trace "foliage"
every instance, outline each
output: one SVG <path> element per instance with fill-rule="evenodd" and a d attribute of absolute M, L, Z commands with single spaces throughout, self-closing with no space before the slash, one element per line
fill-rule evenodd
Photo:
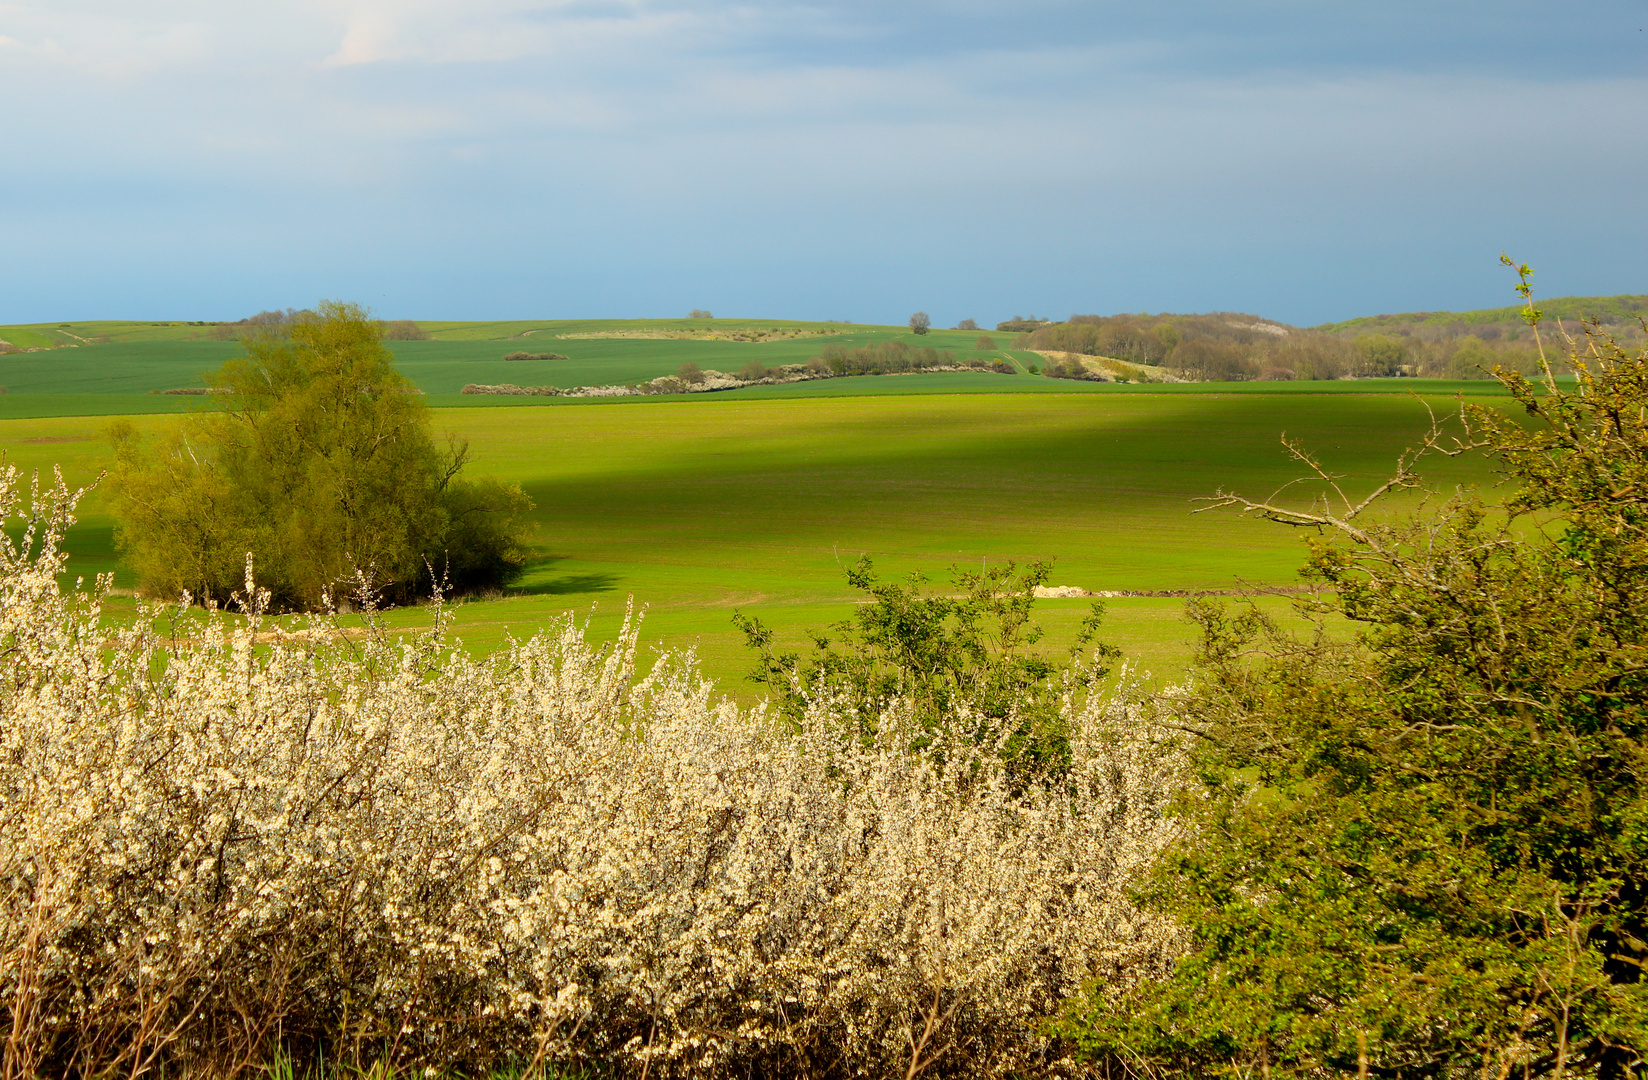
<path fill-rule="evenodd" d="M 918 311 L 909 317 L 908 324 L 911 331 L 918 335 L 924 335 L 928 333 L 931 325 L 931 319 L 927 313 Z"/>
<path fill-rule="evenodd" d="M 961 320 L 954 329 L 965 331 L 975 331 L 979 330 L 979 326 L 974 319 L 969 318 Z"/>
<path fill-rule="evenodd" d="M 210 337 L 217 340 L 235 340 L 243 338 L 262 338 L 283 336 L 289 327 L 312 317 L 315 312 L 290 308 L 284 310 L 276 309 L 262 311 L 233 323 L 214 323 L 209 333 Z"/>
<path fill-rule="evenodd" d="M 1450 442 L 1437 427 L 1373 496 L 1358 502 L 1339 495 L 1334 476 L 1298 451 L 1335 498 L 1304 510 L 1222 495 L 1215 503 L 1321 532 L 1308 571 L 1331 592 L 1314 610 L 1342 615 L 1363 629 L 1355 643 L 1287 636 L 1257 614 L 1197 608 L 1205 635 L 1195 687 L 1162 707 L 1203 738 L 1197 764 L 1205 790 L 1182 806 L 1195 835 L 1174 852 L 1148 895 L 1153 909 L 1190 927 L 1195 947 L 1170 980 L 1141 990 L 1106 989 L 1076 1022 L 1089 1050 L 1136 1074 L 1457 1077 L 1641 1075 L 1648 1032 L 1648 750 L 1648 354 L 1632 355 L 1598 332 L 1572 354 L 1578 388 L 1499 371 L 1527 420 L 1473 405 L 1463 409 L 1464 433 Z M 1498 506 L 1462 492 L 1419 514 L 1366 521 L 1382 493 L 1417 487 L 1420 456 L 1484 451 L 1497 460 L 1513 490 Z M 1540 313 L 1524 308 L 1537 335 Z"/>
<path fill-rule="evenodd" d="M 121 547 L 147 594 L 227 602 L 241 581 L 246 553 L 252 552 L 278 607 L 316 609 L 364 576 L 389 599 L 401 600 L 433 586 L 430 575 L 460 589 L 497 587 L 523 566 L 529 501 L 517 486 L 459 478 L 468 452 L 459 444 L 440 451 L 430 437 L 427 408 L 395 370 L 376 323 L 353 305 L 327 303 L 317 316 L 292 323 L 289 339 L 249 339 L 244 358 L 229 361 L 212 379 L 220 408 L 147 443 L 127 421 L 111 427 L 115 445 L 114 498 Z"/>
<path fill-rule="evenodd" d="M 397 320 L 383 324 L 383 336 L 384 340 L 401 341 L 419 341 L 430 340 L 431 335 L 412 320 Z"/>
<path fill-rule="evenodd" d="M 1399 376 L 1409 374 L 1449 378 L 1483 378 L 1498 365 L 1533 376 L 1541 371 L 1536 351 L 1522 346 L 1515 334 L 1494 326 L 1481 328 L 1482 335 L 1423 340 L 1412 336 L 1412 327 L 1398 327 L 1394 333 L 1349 335 L 1297 328 L 1235 312 L 1205 315 L 1072 315 L 1066 322 L 1037 325 L 1018 346 L 1041 351 L 1074 353 L 1166 367 L 1193 381 L 1310 380 Z"/>
<path fill-rule="evenodd" d="M 1100 381 L 1104 381 L 1102 377 L 1089 369 L 1076 357 L 1067 356 L 1060 359 L 1049 358 L 1044 369 L 1044 374 L 1049 378 Z"/>
<path fill-rule="evenodd" d="M 710 311 L 705 309 L 694 309 L 689 312 L 688 319 L 713 319 L 714 317 Z"/>
<path fill-rule="evenodd" d="M 1329 332 L 1379 332 L 1425 340 L 1474 334 L 1506 332 L 1514 333 L 1523 327 L 1524 306 L 1512 305 L 1507 307 L 1459 312 L 1439 311 L 1412 312 L 1361 317 L 1317 328 Z M 1541 302 L 1546 320 L 1562 320 L 1578 327 L 1595 321 L 1615 336 L 1640 329 L 1639 320 L 1648 315 L 1648 295 L 1556 297 Z"/>
<path fill-rule="evenodd" d="M 1172 367 L 1187 377 L 1197 381 L 1242 381 L 1256 376 L 1261 370 L 1261 363 L 1252 356 L 1253 348 L 1246 344 L 1203 337 L 1192 337 L 1175 348 L 1172 358 Z"/>
<path fill-rule="evenodd" d="M 73 497 L 60 485 L 35 500 L 34 529 L 21 545 L 0 530 L 0 1008 L 0 1076 L 301 1076 L 320 1063 L 481 1077 L 499 1066 L 594 1065 L 599 1074 L 708 1077 L 1016 1076 L 1060 1072 L 1066 1049 L 1042 1025 L 1086 979 L 1124 980 L 1161 971 L 1180 941 L 1172 923 L 1138 912 L 1125 893 L 1178 828 L 1162 811 L 1183 757 L 1142 717 L 1108 699 L 1070 706 L 1068 783 L 1052 789 L 1017 786 L 991 751 L 952 739 L 921 759 L 908 754 L 910 710 L 890 707 L 881 740 L 844 746 L 823 706 L 782 728 L 767 713 L 716 702 L 688 658 L 667 657 L 637 680 L 635 622 L 607 649 L 590 645 L 570 620 L 479 661 L 445 637 L 439 605 L 431 632 L 408 639 L 344 631 L 330 616 L 284 631 L 260 615 L 266 595 L 244 582 L 245 618 L 148 608 L 122 629 L 98 620 L 108 585 L 64 593 L 57 584 Z M 10 525 L 18 509 L 15 468 L 0 473 L 0 519 Z"/>
<path fill-rule="evenodd" d="M 874 345 L 854 347 L 835 343 L 828 344 L 820 352 L 818 357 L 834 375 L 854 375 L 917 371 L 952 367 L 958 362 L 954 353 L 923 346 L 912 348 L 903 342 L 893 341 Z"/>
<path fill-rule="evenodd" d="M 1361 365 L 1356 374 L 1378 377 L 1399 375 L 1410 358 L 1409 349 L 1403 341 L 1389 335 L 1367 334 L 1356 338 L 1354 342 L 1360 354 Z"/>
<path fill-rule="evenodd" d="M 1074 316 L 1068 322 L 1041 326 L 1031 334 L 1030 347 L 1039 350 L 1109 356 L 1137 363 L 1159 365 L 1165 360 L 1170 351 L 1161 335 L 1150 324 L 1125 316 L 1103 318 L 1091 316 Z"/>
<path fill-rule="evenodd" d="M 1251 379 L 1326 379 L 1351 374 L 1374 374 L 1363 370 L 1357 350 L 1337 337 L 1235 313 L 1216 313 L 1209 315 L 1123 315 L 1109 316 L 1073 315 L 1066 322 L 1044 325 L 1030 333 L 1024 346 L 1038 350 L 1077 353 L 1172 369 L 1181 377 L 1197 381 L 1243 381 Z"/>
<path fill-rule="evenodd" d="M 734 613 L 734 620 L 759 658 L 750 680 L 768 687 L 778 712 L 796 721 L 825 704 L 847 722 L 847 737 L 874 743 L 889 712 L 900 704 L 912 710 L 919 734 L 911 748 L 922 751 L 941 730 L 960 735 L 975 745 L 998 746 L 1017 770 L 1035 772 L 1061 768 L 1068 755 L 1067 700 L 1086 691 L 1107 674 L 1117 650 L 1100 643 L 1085 657 L 1102 617 L 1103 605 L 1095 601 L 1066 658 L 1049 657 L 1035 650 L 1043 630 L 1030 620 L 1037 587 L 1046 586 L 1052 564 L 1038 561 L 1021 569 L 1013 562 L 975 571 L 952 570 L 954 595 L 922 593 L 925 577 L 915 573 L 904 583 L 882 581 L 867 555 L 847 571 L 847 583 L 871 599 L 848 620 L 811 634 L 813 650 L 807 655 L 777 651 L 774 633 L 755 618 Z"/>
<path fill-rule="evenodd" d="M 1467 335 L 1452 342 L 1450 347 L 1426 349 L 1424 368 L 1429 372 L 1456 379 L 1492 379 L 1496 367 L 1524 375 L 1540 374 L 1542 364 L 1539 352 L 1534 349 L 1519 348 L 1502 342 L 1490 343 L 1475 335 Z M 1567 370 L 1564 364 L 1559 370 Z"/>

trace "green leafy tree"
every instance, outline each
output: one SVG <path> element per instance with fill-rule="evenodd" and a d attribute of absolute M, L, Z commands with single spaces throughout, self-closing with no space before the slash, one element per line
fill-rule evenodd
<path fill-rule="evenodd" d="M 883 713 L 896 704 L 913 709 L 927 732 L 960 723 L 973 741 L 998 743 L 1006 755 L 1032 772 L 1058 767 L 1067 746 L 1058 707 L 1061 695 L 1082 691 L 1106 674 L 1117 651 L 1106 645 L 1091 646 L 1104 609 L 1095 602 L 1067 656 L 1047 655 L 1035 648 L 1044 633 L 1031 619 L 1036 587 L 1046 585 L 1052 565 L 1041 561 L 1021 568 L 1012 562 L 978 571 L 954 571 L 952 594 L 925 594 L 925 577 L 915 573 L 902 583 L 881 580 L 867 555 L 845 572 L 849 584 L 869 598 L 850 619 L 811 634 L 811 651 L 779 652 L 773 632 L 758 620 L 735 612 L 734 620 L 759 658 L 750 680 L 767 686 L 780 713 L 798 719 L 817 701 L 834 701 L 853 726 L 847 737 L 871 738 Z"/>
<path fill-rule="evenodd" d="M 246 357 L 231 360 L 211 378 L 218 407 L 152 442 L 143 441 L 128 422 L 115 425 L 114 503 L 121 549 L 149 595 L 174 597 L 183 592 L 222 602 L 243 586 L 246 557 L 252 554 L 259 582 L 282 607 L 313 609 L 365 581 L 387 600 L 404 600 L 433 585 L 431 575 L 463 590 L 504 584 L 525 562 L 531 503 L 517 486 L 459 477 L 467 457 L 465 445 L 436 446 L 430 434 L 428 410 L 381 342 L 382 327 L 356 305 L 326 302 L 315 315 L 291 323 L 288 338 L 253 338 L 246 343 Z"/>
<path fill-rule="evenodd" d="M 412 320 L 397 320 L 384 324 L 383 339 L 397 341 L 415 341 L 430 340 L 431 335 Z"/>
<path fill-rule="evenodd" d="M 1447 365 L 1447 376 L 1457 379 L 1488 379 L 1500 360 L 1499 355 L 1480 338 L 1474 335 L 1467 335 L 1458 341 Z"/>
<path fill-rule="evenodd" d="M 1202 789 L 1183 802 L 1190 835 L 1163 867 L 1147 900 L 1188 927 L 1193 948 L 1167 981 L 1101 989 L 1067 1028 L 1091 1054 L 1137 1076 L 1640 1077 L 1648 1032 L 1648 606 L 1648 354 L 1633 355 L 1596 333 L 1588 361 L 1575 354 L 1578 387 L 1499 372 L 1524 417 L 1472 405 L 1451 438 L 1439 426 L 1373 497 L 1292 508 L 1223 494 L 1216 503 L 1317 532 L 1308 571 L 1331 592 L 1310 612 L 1344 617 L 1361 630 L 1355 641 L 1287 635 L 1258 613 L 1196 607 L 1204 638 L 1191 692 L 1161 706 L 1199 736 Z M 1419 486 L 1416 462 L 1426 454 L 1485 452 L 1498 461 L 1512 492 L 1497 506 L 1465 492 L 1424 513 L 1376 518 L 1377 495 Z M 1331 494 L 1337 479 L 1299 451 Z"/>
<path fill-rule="evenodd" d="M 1368 334 L 1358 337 L 1354 342 L 1359 355 L 1358 374 L 1377 377 L 1398 375 L 1410 358 L 1409 350 L 1404 342 L 1392 336 Z"/>
<path fill-rule="evenodd" d="M 1160 323 L 1153 327 L 1153 331 L 1161 345 L 1160 362 L 1165 362 L 1165 358 L 1171 355 L 1182 339 L 1182 333 L 1179 328 L 1170 323 Z"/>

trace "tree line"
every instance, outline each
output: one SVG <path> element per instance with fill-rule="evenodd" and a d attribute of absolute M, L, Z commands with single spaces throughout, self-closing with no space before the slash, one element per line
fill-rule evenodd
<path fill-rule="evenodd" d="M 208 337 L 214 340 L 241 340 L 251 338 L 281 338 L 289 336 L 293 327 L 327 316 L 312 309 L 286 308 L 265 310 L 233 322 L 201 323 L 202 326 L 210 325 Z M 431 336 L 412 319 L 380 321 L 381 335 L 384 340 L 429 340 Z"/>
<path fill-rule="evenodd" d="M 1204 315 L 1074 315 L 1062 322 L 1040 324 L 1017 335 L 1013 348 L 1102 356 L 1165 369 L 1194 381 L 1301 380 L 1408 376 L 1484 380 L 1496 366 L 1527 375 L 1539 372 L 1538 352 L 1526 336 L 1489 326 L 1477 334 L 1421 336 L 1409 333 L 1330 332 L 1294 327 L 1238 312 Z M 1079 367 L 1060 366 L 1063 377 L 1087 377 Z"/>
<path fill-rule="evenodd" d="M 832 374 L 838 376 L 891 374 L 964 368 L 1014 374 L 1016 369 L 1005 361 L 993 358 L 959 356 L 956 352 L 924 346 L 913 347 L 897 340 L 872 345 L 850 346 L 838 343 L 827 344 L 815 359 Z"/>

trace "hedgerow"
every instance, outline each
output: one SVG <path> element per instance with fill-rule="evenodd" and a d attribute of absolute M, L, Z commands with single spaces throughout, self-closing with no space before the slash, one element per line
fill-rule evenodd
<path fill-rule="evenodd" d="M 917 720 L 894 702 L 872 739 L 842 738 L 843 719 L 826 699 L 790 720 L 716 699 L 689 655 L 670 655 L 636 677 L 637 620 L 628 620 L 614 645 L 594 646 L 571 620 L 478 660 L 454 645 L 438 603 L 428 631 L 411 639 L 346 631 L 329 618 L 275 626 L 248 569 L 237 615 L 150 607 L 118 627 L 99 618 L 108 578 L 76 591 L 58 586 L 75 498 L 58 479 L 23 516 L 16 468 L 0 469 L 0 513 L 32 522 L 21 540 L 0 543 L 0 1031 L 4 1076 L 254 1074 L 282 1062 L 371 1064 L 475 1072 L 587 1065 L 650 1076 L 1049 1075 L 1072 1066 L 1044 1022 L 1090 981 L 1118 985 L 1165 971 L 1180 946 L 1176 923 L 1138 911 L 1127 892 L 1180 828 L 1163 812 L 1185 760 L 1177 743 L 1114 697 L 1065 706 L 1069 762 L 1056 786 L 1025 787 L 957 706 L 954 728 L 922 724 L 923 754 L 908 753 Z"/>

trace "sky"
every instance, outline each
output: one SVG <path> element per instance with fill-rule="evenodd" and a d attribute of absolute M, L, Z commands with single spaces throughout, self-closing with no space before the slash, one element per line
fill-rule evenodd
<path fill-rule="evenodd" d="M 1156 1 L 992 0 L 102 0 L 0 3 L 0 323 L 103 318 L 218 320 L 330 298 L 362 302 L 387 319 L 667 317 L 701 307 L 721 316 L 897 323 L 924 309 L 937 325 L 1080 313 L 1238 310 L 1303 325 L 1383 312 L 1500 306 L 1515 301 L 1500 251 L 1533 265 L 1542 295 L 1648 293 L 1648 3 L 1605 0 Z"/>

